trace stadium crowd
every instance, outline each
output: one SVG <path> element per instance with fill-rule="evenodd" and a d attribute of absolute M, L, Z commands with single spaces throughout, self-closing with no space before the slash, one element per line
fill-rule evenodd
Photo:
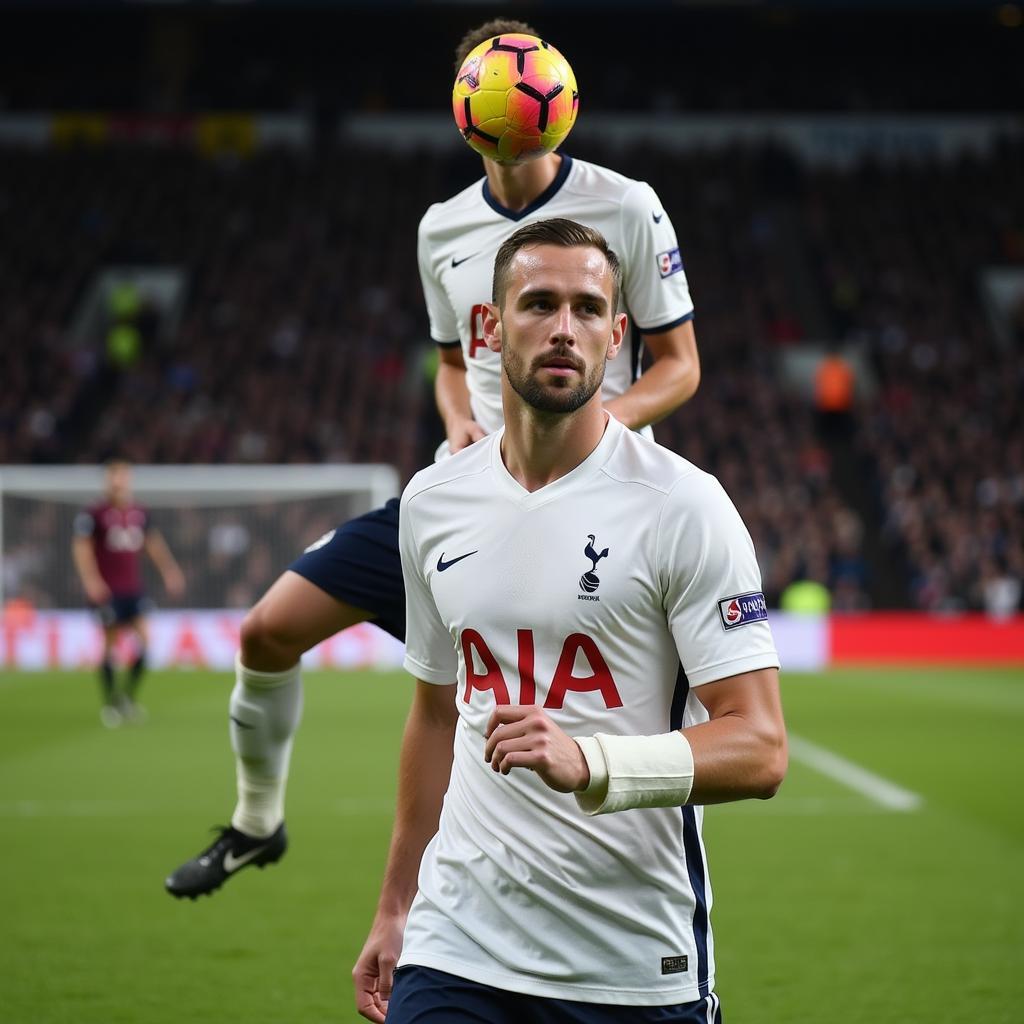
<path fill-rule="evenodd" d="M 934 610 L 984 608 L 1001 615 L 1019 606 L 1024 569 L 1024 373 L 1021 332 L 1008 331 L 1000 344 L 981 303 L 981 269 L 1024 264 L 1024 198 L 1015 186 L 1024 167 L 1024 143 L 1006 141 L 991 159 L 964 158 L 955 165 L 891 168 L 864 167 L 854 174 L 817 174 L 804 199 L 804 222 L 823 294 L 829 298 L 833 330 L 869 351 L 879 394 L 861 406 L 857 445 L 874 470 L 877 504 L 890 554 L 905 565 L 913 605 Z"/>
<path fill-rule="evenodd" d="M 115 448 L 137 462 L 395 461 L 408 468 L 420 395 L 420 375 L 413 366 L 411 387 L 404 377 L 410 341 L 417 329 L 415 266 L 400 239 L 411 239 L 431 183 L 423 179 L 418 190 L 397 190 L 376 171 L 374 153 L 313 162 L 274 152 L 240 164 L 202 161 L 186 153 L 130 151 L 66 155 L 10 153 L 0 172 L 0 203 L 7 203 L 6 230 L 17 258 L 0 284 L 3 380 L 9 382 L 0 401 L 0 462 L 90 461 Z M 173 334 L 152 329 L 132 359 L 113 361 L 107 357 L 105 331 L 80 339 L 70 331 L 79 304 L 100 267 L 139 264 L 183 267 L 188 289 L 180 326 Z"/>
<path fill-rule="evenodd" d="M 752 530 L 772 602 L 796 579 L 815 579 L 829 586 L 838 609 L 907 604 L 936 610 L 1019 605 L 1024 566 L 1024 450 L 1019 397 L 1023 392 L 1020 336 L 1001 349 L 980 308 L 978 268 L 1024 262 L 1024 201 L 1011 182 L 1022 166 L 1022 148 L 1008 143 L 988 158 L 844 171 L 808 170 L 774 148 L 732 148 L 681 155 L 646 151 L 580 154 L 652 182 L 673 215 L 695 299 L 704 380 L 695 399 L 658 428 L 658 438 L 719 475 Z M 440 435 L 427 384 L 430 355 L 415 263 L 415 224 L 429 203 L 452 193 L 478 172 L 465 154 L 385 153 L 337 147 L 316 156 L 269 150 L 244 159 L 207 160 L 182 151 L 138 148 L 5 153 L 0 165 L 0 207 L 13 258 L 0 278 L 0 462 L 95 462 L 116 451 L 138 462 L 388 461 L 407 476 L 426 460 Z M 113 350 L 107 331 L 76 331 L 82 303 L 101 268 L 127 265 L 179 267 L 187 284 L 176 316 L 140 317 L 138 347 Z M 859 392 L 848 447 L 819 431 L 812 406 L 783 377 L 781 354 L 805 341 L 839 340 L 866 353 L 870 385 Z"/>

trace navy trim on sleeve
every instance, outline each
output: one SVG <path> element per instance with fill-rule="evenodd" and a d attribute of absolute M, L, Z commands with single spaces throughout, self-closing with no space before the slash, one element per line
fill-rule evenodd
<path fill-rule="evenodd" d="M 669 323 L 663 325 L 650 327 L 643 327 L 637 326 L 638 332 L 645 335 L 661 333 L 670 330 L 687 322 L 694 318 L 694 310 L 687 314 Z"/>
<path fill-rule="evenodd" d="M 521 220 L 547 203 L 560 189 L 565 182 L 570 172 L 572 164 L 572 158 L 567 154 L 562 154 L 560 168 L 554 180 L 536 199 L 521 211 L 513 211 L 499 203 L 493 196 L 489 188 L 489 184 L 486 177 L 483 182 L 482 191 L 484 201 L 497 213 L 511 220 L 516 222 Z"/>
<path fill-rule="evenodd" d="M 436 341 L 437 346 L 444 349 L 449 349 L 461 346 L 461 340 L 456 340 L 454 341 Z"/>

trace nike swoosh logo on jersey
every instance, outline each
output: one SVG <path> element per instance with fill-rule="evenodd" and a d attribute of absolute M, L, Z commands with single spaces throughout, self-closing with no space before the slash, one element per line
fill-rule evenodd
<path fill-rule="evenodd" d="M 461 555 L 449 561 L 444 561 L 444 554 L 442 551 L 437 563 L 437 569 L 439 572 L 443 572 L 455 564 L 479 552 L 477 550 Z"/>
<path fill-rule="evenodd" d="M 453 255 L 451 262 L 451 267 L 456 268 L 476 255 L 478 254 L 474 253 L 469 256 L 457 260 Z"/>
<path fill-rule="evenodd" d="M 255 728 L 255 726 L 244 722 L 232 715 L 228 718 L 238 726 L 243 729 L 251 729 Z"/>
<path fill-rule="evenodd" d="M 257 856 L 266 849 L 266 843 L 236 858 L 232 851 L 228 851 L 225 855 L 223 862 L 223 867 L 226 873 L 230 874 L 246 864 Z"/>
<path fill-rule="evenodd" d="M 664 211 L 660 214 L 655 214 L 652 210 L 652 218 L 655 224 L 660 223 L 664 215 Z"/>

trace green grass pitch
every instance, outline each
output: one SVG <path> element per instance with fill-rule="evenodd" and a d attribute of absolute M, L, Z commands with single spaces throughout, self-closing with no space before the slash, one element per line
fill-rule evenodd
<path fill-rule="evenodd" d="M 294 755 L 288 809 L 292 848 L 280 864 L 262 872 L 247 870 L 212 898 L 177 903 L 161 889 L 165 874 L 206 842 L 207 827 L 226 820 L 233 805 L 233 770 L 226 730 L 227 674 L 153 673 L 143 694 L 151 715 L 147 725 L 107 732 L 98 723 L 96 687 L 90 673 L 0 674 L 0 1019 L 11 1024 L 179 1024 L 183 1021 L 334 1022 L 355 1021 L 349 973 L 371 919 L 389 832 L 398 743 L 410 689 L 401 674 L 308 674 L 305 717 Z M 705 830 L 716 897 L 713 917 L 718 947 L 718 989 L 729 1024 L 987 1021 L 992 1024 L 1024 1021 L 1024 671 L 872 671 L 785 677 L 784 698 L 791 731 L 924 798 L 920 809 L 895 812 L 796 760 L 777 799 L 708 809 Z"/>

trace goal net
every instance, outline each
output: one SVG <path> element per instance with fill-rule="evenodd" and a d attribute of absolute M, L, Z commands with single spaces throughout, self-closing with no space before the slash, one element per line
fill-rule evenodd
<path fill-rule="evenodd" d="M 380 465 L 278 465 L 156 466 L 133 466 L 132 481 L 134 498 L 148 509 L 152 523 L 165 538 L 187 579 L 184 599 L 170 603 L 149 560 L 142 557 L 146 592 L 169 623 L 184 623 L 192 632 L 211 627 L 210 614 L 217 613 L 220 632 L 230 635 L 245 612 L 305 548 L 345 521 L 373 509 L 401 492 L 398 474 L 392 467 Z M 0 607 L 5 614 L 0 664 L 54 663 L 54 656 L 15 650 L 13 633 L 28 621 L 60 621 L 63 633 L 77 620 L 61 613 L 87 606 L 70 554 L 74 518 L 81 509 L 102 501 L 104 470 L 101 466 L 0 466 Z M 20 648 L 67 642 L 64 637 L 34 640 L 25 629 Z M 204 664 L 212 659 L 202 651 L 190 660 Z M 219 645 L 233 655 L 234 637 Z M 160 661 L 180 662 L 171 651 Z M 223 651 L 211 658 L 217 663 L 224 659 Z M 199 641 L 185 639 L 184 645 L 194 647 Z"/>

